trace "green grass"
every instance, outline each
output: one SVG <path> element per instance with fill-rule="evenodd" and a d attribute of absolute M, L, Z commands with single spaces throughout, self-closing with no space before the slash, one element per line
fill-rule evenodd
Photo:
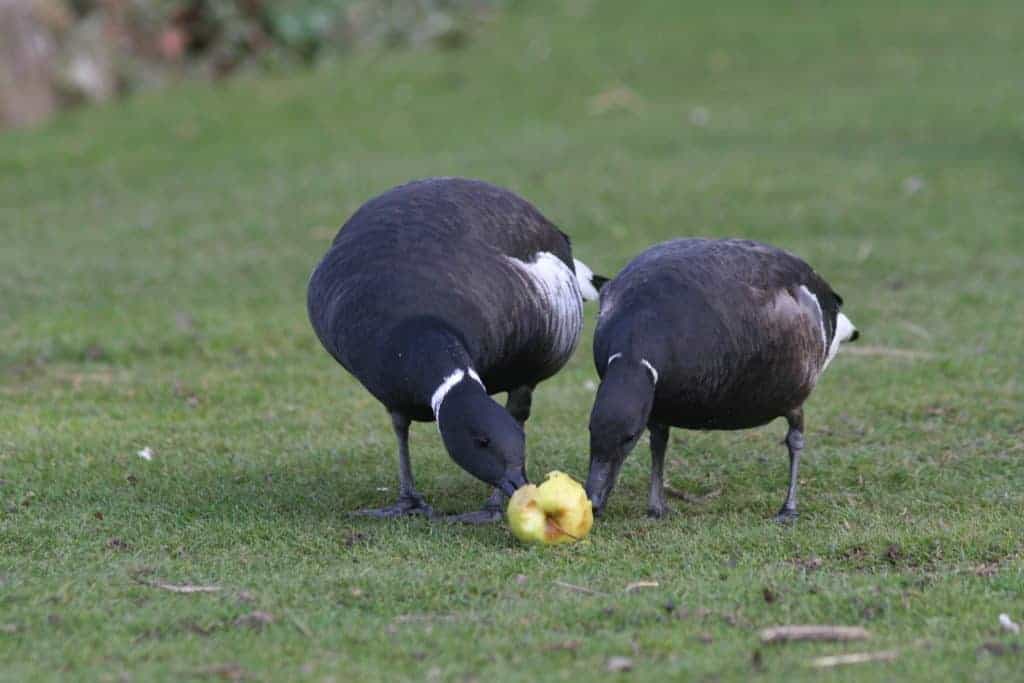
<path fill-rule="evenodd" d="M 661 680 L 1013 680 L 1024 666 L 1023 641 L 999 630 L 1000 611 L 1024 621 L 1024 297 L 1024 99 L 1020 2 L 636 2 L 520 2 L 460 52 L 364 55 L 296 77 L 183 87 L 65 116 L 42 130 L 4 134 L 0 146 L 0 680 L 177 680 L 192 676 L 323 681 L 602 679 Z M 572 235 L 579 257 L 608 274 L 652 242 L 679 235 L 744 236 L 776 243 L 805 256 L 846 297 L 848 313 L 864 332 L 860 353 L 840 356 L 809 401 L 800 523 L 789 529 L 771 523 L 787 479 L 782 424 L 740 433 L 674 433 L 666 473 L 673 486 L 697 494 L 723 490 L 702 505 L 675 501 L 676 514 L 658 523 L 645 520 L 646 445 L 628 460 L 612 502 L 588 541 L 566 549 L 520 547 L 504 527 L 467 528 L 416 520 L 377 522 L 349 516 L 357 507 L 388 502 L 395 490 L 394 442 L 384 411 L 319 348 L 304 315 L 305 279 L 338 225 L 369 196 L 407 179 L 443 173 L 484 178 L 522 192 Z M 589 351 L 589 334 L 571 365 L 538 390 L 528 441 L 533 478 L 556 467 L 584 477 L 593 374 Z M 446 457 L 432 426 L 413 428 L 413 461 L 421 491 L 440 509 L 462 512 L 480 504 L 487 491 Z M 868 643 L 759 645 L 758 628 L 785 623 L 859 623 L 874 633 Z M 817 672 L 808 663 L 822 654 L 901 648 L 897 661 Z M 143 582 L 216 584 L 217 593 L 178 595 Z M 275 617 L 262 631 L 234 623 L 255 610 Z M 627 106 L 602 111 L 601 95 L 621 86 Z M 632 657 L 632 674 L 605 673 L 608 657 Z M 589 587 L 599 595 L 567 591 L 557 581 Z M 156 453 L 149 463 L 134 454 L 147 445 Z M 640 579 L 659 586 L 626 593 Z"/>

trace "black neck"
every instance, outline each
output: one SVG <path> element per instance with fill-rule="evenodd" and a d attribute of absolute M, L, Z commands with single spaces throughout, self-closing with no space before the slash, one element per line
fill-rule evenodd
<path fill-rule="evenodd" d="M 624 398 L 628 397 L 626 402 L 635 405 L 650 405 L 656 390 L 656 379 L 654 373 L 637 355 L 624 352 L 608 365 L 602 383 L 602 387 L 606 391 Z"/>
<path fill-rule="evenodd" d="M 394 330 L 390 336 L 389 350 L 383 355 L 384 362 L 394 364 L 390 370 L 399 369 L 406 382 L 410 397 L 420 404 L 428 404 L 434 393 L 445 380 L 457 371 L 467 372 L 472 366 L 471 357 L 460 335 L 442 322 L 430 317 L 407 321 Z"/>
<path fill-rule="evenodd" d="M 656 384 L 648 368 L 641 362 L 628 357 L 620 357 L 613 360 L 608 366 L 598 390 L 590 417 L 591 457 L 606 461 L 621 460 L 632 448 L 648 423 L 653 406 Z"/>
<path fill-rule="evenodd" d="M 603 362 L 616 355 L 621 359 L 638 363 L 645 360 L 656 368 L 662 367 L 666 359 L 663 327 L 646 312 L 638 312 L 615 321 L 613 328 L 602 331 L 600 349 L 595 348 L 595 352 L 603 354 Z M 611 369 L 610 364 L 605 371 Z"/>

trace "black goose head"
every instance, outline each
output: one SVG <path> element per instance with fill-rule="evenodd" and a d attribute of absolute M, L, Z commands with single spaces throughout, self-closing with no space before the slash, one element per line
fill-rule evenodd
<path fill-rule="evenodd" d="M 448 453 L 461 467 L 478 479 L 498 488 L 508 495 L 527 483 L 525 468 L 525 436 L 522 428 L 506 410 L 490 398 L 482 386 L 467 374 L 447 392 L 437 410 L 438 426 Z"/>
<path fill-rule="evenodd" d="M 590 419 L 590 469 L 585 487 L 596 515 L 601 513 L 614 486 L 623 462 L 636 445 L 645 430 L 653 404 L 656 376 L 653 369 L 641 360 L 618 357 L 609 364 L 596 396 Z"/>

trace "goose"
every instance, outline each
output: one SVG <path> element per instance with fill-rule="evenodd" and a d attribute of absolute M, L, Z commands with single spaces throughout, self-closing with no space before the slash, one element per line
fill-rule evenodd
<path fill-rule="evenodd" d="M 361 513 L 378 517 L 434 513 L 414 485 L 407 438 L 412 421 L 436 421 L 445 448 L 453 460 L 470 474 L 495 488 L 482 510 L 451 517 L 462 522 L 481 523 L 500 520 L 504 499 L 526 483 L 524 426 L 530 414 L 533 389 L 564 366 L 579 342 L 583 324 L 583 300 L 596 300 L 603 279 L 573 257 L 569 237 L 547 220 L 533 205 L 511 192 L 485 182 L 460 178 L 427 178 L 395 187 L 363 204 L 342 227 L 309 279 L 307 298 L 308 315 L 321 345 L 387 409 L 398 444 L 399 494 L 395 504 Z M 505 408 L 489 397 L 498 392 L 508 392 Z"/>
<path fill-rule="evenodd" d="M 675 239 L 651 247 L 638 256 L 601 289 L 599 315 L 593 343 L 594 363 L 601 380 L 590 417 L 590 467 L 585 487 L 597 514 L 605 507 L 622 464 L 647 427 L 652 455 L 648 515 L 664 516 L 663 463 L 671 427 L 695 430 L 736 430 L 757 427 L 783 416 L 789 425 L 785 440 L 790 462 L 788 493 L 776 519 L 784 523 L 797 518 L 797 477 L 804 440 L 804 403 L 843 343 L 856 340 L 860 332 L 840 310 L 843 300 L 805 261 L 781 249 L 750 240 Z"/>

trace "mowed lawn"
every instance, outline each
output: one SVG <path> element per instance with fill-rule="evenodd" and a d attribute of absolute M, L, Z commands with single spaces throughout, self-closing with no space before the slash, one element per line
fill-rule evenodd
<path fill-rule="evenodd" d="M 361 54 L 310 73 L 181 87 L 71 114 L 33 132 L 5 132 L 0 140 L 0 675 L 3 681 L 228 679 L 338 681 L 739 680 L 1015 680 L 1024 668 L 1024 639 L 999 628 L 1000 612 L 1024 622 L 1024 48 L 1020 2 L 637 2 L 517 2 L 479 30 L 465 50 Z M 524 194 L 573 237 L 578 257 L 610 275 L 648 244 L 675 236 L 740 236 L 772 242 L 806 257 L 841 293 L 863 339 L 833 364 L 809 402 L 798 524 L 783 528 L 772 522 L 786 485 L 785 424 L 739 433 L 673 433 L 666 471 L 671 487 L 690 494 L 662 521 L 646 520 L 647 443 L 629 458 L 608 509 L 585 543 L 552 549 L 523 547 L 502 526 L 464 527 L 418 519 L 379 521 L 351 516 L 353 509 L 390 502 L 396 491 L 395 444 L 385 411 L 319 348 L 305 315 L 305 280 L 340 224 L 366 199 L 401 181 L 429 175 L 479 176 Z M 584 478 L 594 379 L 589 344 L 596 309 L 590 306 L 586 337 L 570 366 L 539 388 L 527 430 L 532 478 L 557 467 Z M 420 490 L 442 511 L 472 510 L 488 492 L 447 458 L 433 424 L 413 427 L 413 464 Z M 761 627 L 802 623 L 861 625 L 873 635 L 863 643 L 761 645 Z M 822 655 L 896 649 L 896 661 L 817 671 L 810 663 Z M 218 587 L 214 592 L 174 593 L 160 584 Z M 629 657 L 632 672 L 607 672 L 610 657 Z"/>

